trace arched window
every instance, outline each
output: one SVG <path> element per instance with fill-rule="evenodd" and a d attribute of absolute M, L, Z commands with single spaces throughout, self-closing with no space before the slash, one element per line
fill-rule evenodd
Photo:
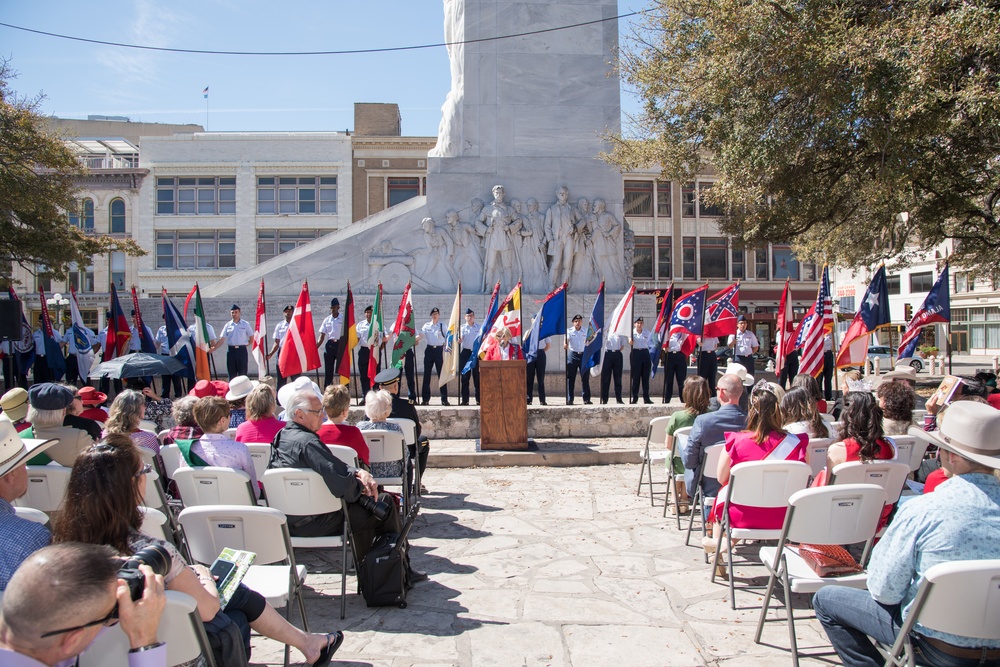
<path fill-rule="evenodd" d="M 70 211 L 68 215 L 69 224 L 79 227 L 85 231 L 94 232 L 94 203 L 92 199 L 86 198 L 81 203 L 80 209 L 76 211 Z"/>
<path fill-rule="evenodd" d="M 121 198 L 114 198 L 110 204 L 110 233 L 115 234 L 124 234 L 126 231 L 126 220 L 125 213 L 126 209 L 124 200 Z"/>

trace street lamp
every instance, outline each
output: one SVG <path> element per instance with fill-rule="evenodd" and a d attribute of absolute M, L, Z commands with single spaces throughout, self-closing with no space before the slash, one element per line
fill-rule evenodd
<path fill-rule="evenodd" d="M 60 334 L 64 333 L 63 310 L 65 307 L 69 305 L 69 300 L 63 297 L 61 293 L 56 293 L 46 300 L 47 305 L 50 309 L 55 308 L 60 328 L 59 332 Z"/>

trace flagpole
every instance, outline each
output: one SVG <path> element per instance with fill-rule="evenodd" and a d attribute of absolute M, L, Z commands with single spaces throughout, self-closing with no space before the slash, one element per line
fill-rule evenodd
<path fill-rule="evenodd" d="M 570 387 L 569 389 L 568 369 L 569 359 L 568 335 L 564 331 L 564 400 L 568 400 Z M 566 297 L 563 301 L 564 307 L 564 316 L 563 321 L 564 327 L 568 329 L 569 325 L 568 310 L 568 283 L 566 283 Z"/>

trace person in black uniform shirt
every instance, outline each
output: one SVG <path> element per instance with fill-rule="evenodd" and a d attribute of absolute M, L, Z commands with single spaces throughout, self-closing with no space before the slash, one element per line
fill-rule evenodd
<path fill-rule="evenodd" d="M 413 401 L 399 397 L 400 380 L 401 374 L 400 369 L 391 367 L 380 372 L 375 378 L 375 390 L 384 389 L 392 395 L 392 410 L 389 417 L 411 419 L 415 424 L 416 445 L 408 445 L 409 453 L 411 460 L 416 458 L 422 478 L 426 467 L 429 454 L 429 440 L 421 434 L 421 424 Z M 420 494 L 426 493 L 426 489 L 421 486 Z M 419 446 L 419 456 L 417 452 L 417 446 Z"/>

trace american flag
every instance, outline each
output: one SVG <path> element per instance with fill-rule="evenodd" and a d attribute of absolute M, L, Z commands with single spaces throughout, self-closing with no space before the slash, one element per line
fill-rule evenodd
<path fill-rule="evenodd" d="M 794 349 L 802 348 L 800 361 L 799 372 L 817 377 L 822 373 L 824 365 L 824 336 L 833 329 L 832 302 L 829 284 L 828 266 L 824 266 L 821 282 L 818 291 L 816 300 L 801 322 L 797 330 Z"/>

